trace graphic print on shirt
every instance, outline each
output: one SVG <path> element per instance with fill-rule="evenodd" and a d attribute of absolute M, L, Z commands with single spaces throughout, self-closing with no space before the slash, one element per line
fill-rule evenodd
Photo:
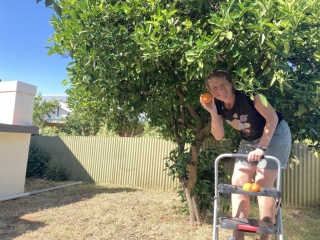
<path fill-rule="evenodd" d="M 234 119 L 232 121 L 228 120 L 225 121 L 234 128 L 243 132 L 244 134 L 249 135 L 250 133 L 250 129 L 251 124 L 246 122 L 248 120 L 247 116 L 249 115 L 240 115 L 239 119 L 238 120 L 238 115 L 236 112 L 233 116 Z"/>

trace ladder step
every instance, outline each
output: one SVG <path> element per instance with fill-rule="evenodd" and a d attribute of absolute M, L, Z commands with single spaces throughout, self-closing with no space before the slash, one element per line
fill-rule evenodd
<path fill-rule="evenodd" d="M 219 219 L 221 229 L 222 228 L 244 231 L 248 232 L 252 232 L 268 234 L 276 234 L 277 230 L 275 224 L 269 221 L 258 220 L 254 219 L 239 218 L 221 217 Z"/>
<path fill-rule="evenodd" d="M 219 184 L 218 187 L 220 193 L 226 193 L 239 194 L 243 194 L 255 196 L 266 196 L 279 198 L 282 197 L 282 193 L 276 188 L 261 188 L 261 191 L 259 192 L 252 192 L 244 191 L 242 190 L 242 186 L 238 186 L 227 184 Z"/>

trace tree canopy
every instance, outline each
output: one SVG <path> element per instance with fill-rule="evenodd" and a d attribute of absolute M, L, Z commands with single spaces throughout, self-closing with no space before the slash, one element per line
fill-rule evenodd
<path fill-rule="evenodd" d="M 121 114 L 133 120 L 143 112 L 153 124 L 165 126 L 173 111 L 183 105 L 191 118 L 183 121 L 192 129 L 196 125 L 195 120 L 203 118 L 207 122 L 208 116 L 204 117 L 198 103 L 199 94 L 204 90 L 203 78 L 211 71 L 217 69 L 225 69 L 231 72 L 237 89 L 263 93 L 277 110 L 281 111 L 290 124 L 294 139 L 301 140 L 308 139 L 316 141 L 319 128 L 317 118 L 319 114 L 319 60 L 320 56 L 319 39 L 318 1 L 256 1 L 250 0 L 238 1 L 83 1 L 64 0 L 60 2 L 63 14 L 61 18 L 54 16 L 51 22 L 55 31 L 49 53 L 69 54 L 73 61 L 70 65 L 69 70 L 71 87 L 69 91 L 71 104 L 75 107 L 78 105 L 102 117 L 109 116 L 118 118 Z"/>
<path fill-rule="evenodd" d="M 190 176 L 185 185 L 187 189 L 192 189 L 197 179 L 196 174 L 200 146 L 205 139 L 212 138 L 210 131 L 210 115 L 199 105 L 199 95 L 205 91 L 204 80 L 207 74 L 216 69 L 223 69 L 229 71 L 233 77 L 236 89 L 248 91 L 251 95 L 257 92 L 262 93 L 274 107 L 283 114 L 291 129 L 293 139 L 300 141 L 308 139 L 317 147 L 318 136 L 320 131 L 319 69 L 320 51 L 320 23 L 319 16 L 320 2 L 316 0 L 231 0 L 227 1 L 211 0 L 199 0 L 195 1 L 179 0 L 164 1 L 160 0 L 119 0 L 60 0 L 61 16 L 53 15 L 51 22 L 55 32 L 50 40 L 52 44 L 48 53 L 53 54 L 69 55 L 72 61 L 68 67 L 70 86 L 68 92 L 70 96 L 69 105 L 89 114 L 96 116 L 97 121 L 105 121 L 112 122 L 114 127 L 122 127 L 128 124 L 136 124 L 143 112 L 150 125 L 160 127 L 165 137 L 176 141 L 180 147 L 180 155 L 184 150 L 184 143 L 192 143 L 193 155 L 188 166 Z M 227 131 L 225 139 L 237 140 L 235 131 Z"/>

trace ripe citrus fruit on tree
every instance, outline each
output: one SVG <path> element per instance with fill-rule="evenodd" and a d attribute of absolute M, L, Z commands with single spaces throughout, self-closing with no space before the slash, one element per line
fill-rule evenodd
<path fill-rule="evenodd" d="M 201 96 L 202 100 L 206 103 L 210 103 L 212 100 L 212 95 L 209 93 L 203 93 Z"/>

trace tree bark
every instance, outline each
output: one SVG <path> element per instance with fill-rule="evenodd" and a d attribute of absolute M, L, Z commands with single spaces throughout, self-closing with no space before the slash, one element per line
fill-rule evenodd
<path fill-rule="evenodd" d="M 199 205 L 199 196 L 193 196 L 192 199 L 195 213 L 196 221 L 197 225 L 200 225 L 201 223 L 201 213 Z"/>
<path fill-rule="evenodd" d="M 191 148 L 192 154 L 191 161 L 188 165 L 189 178 L 187 179 L 182 179 L 180 180 L 185 192 L 186 197 L 188 205 L 190 216 L 190 223 L 192 226 L 195 225 L 200 225 L 201 223 L 201 216 L 199 204 L 199 197 L 195 195 L 193 195 L 192 190 L 194 187 L 196 183 L 197 179 L 197 169 L 198 167 L 200 150 L 201 142 L 200 142 L 195 145 L 192 145 Z"/>
<path fill-rule="evenodd" d="M 192 192 L 187 188 L 185 188 L 185 192 L 188 205 L 190 217 L 190 225 L 195 225 L 196 221 L 196 217 L 195 215 L 196 213 L 192 198 Z"/>
<path fill-rule="evenodd" d="M 211 125 L 211 121 L 207 121 L 209 122 L 197 130 L 195 138 L 195 142 L 191 147 L 192 154 L 190 163 L 188 164 L 188 168 L 189 178 L 184 184 L 185 192 L 187 197 L 187 193 L 188 193 L 191 200 L 188 200 L 188 205 L 190 212 L 190 221 L 191 225 L 196 225 L 194 224 L 200 225 L 201 223 L 201 216 L 202 214 L 200 210 L 199 203 L 199 196 L 193 195 L 192 191 L 198 179 L 197 175 L 197 171 L 199 163 L 200 150 L 203 142 L 208 136 L 208 132 L 210 129 Z"/>

